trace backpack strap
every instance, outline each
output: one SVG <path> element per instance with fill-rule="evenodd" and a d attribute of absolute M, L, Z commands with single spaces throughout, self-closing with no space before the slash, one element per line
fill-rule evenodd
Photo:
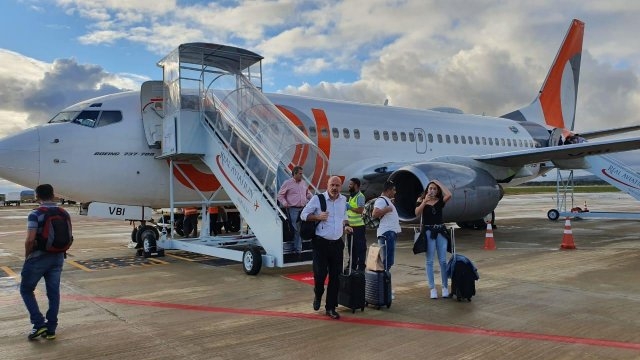
<path fill-rule="evenodd" d="M 325 212 L 327 208 L 326 199 L 323 194 L 317 194 L 320 204 L 321 211 L 324 212 Z"/>

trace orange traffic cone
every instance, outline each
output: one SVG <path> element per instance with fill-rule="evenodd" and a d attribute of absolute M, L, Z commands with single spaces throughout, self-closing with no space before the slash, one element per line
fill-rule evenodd
<path fill-rule="evenodd" d="M 563 249 L 576 249 L 576 246 L 575 246 L 569 217 L 566 217 L 565 224 L 564 232 L 563 236 L 563 240 L 560 248 Z"/>
<path fill-rule="evenodd" d="M 488 222 L 487 225 L 485 240 L 484 249 L 487 250 L 495 250 L 496 246 L 494 240 L 492 226 L 490 222 Z"/>

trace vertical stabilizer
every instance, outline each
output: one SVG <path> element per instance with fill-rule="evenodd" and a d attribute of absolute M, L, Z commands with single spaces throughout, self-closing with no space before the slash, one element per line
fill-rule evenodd
<path fill-rule="evenodd" d="M 566 133 L 573 129 L 574 125 L 577 96 L 584 29 L 584 22 L 574 19 L 571 24 L 537 98 L 528 106 L 502 116 L 514 120 L 525 120 L 545 124 L 550 128 L 557 128 L 564 129 Z"/>

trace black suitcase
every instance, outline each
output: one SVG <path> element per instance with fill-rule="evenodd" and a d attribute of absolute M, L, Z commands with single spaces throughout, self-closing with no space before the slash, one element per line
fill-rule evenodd
<path fill-rule="evenodd" d="M 359 308 L 364 312 L 365 304 L 365 276 L 363 272 L 354 270 L 351 269 L 352 259 L 351 257 L 353 253 L 352 248 L 349 252 L 349 261 L 347 265 L 348 268 L 339 275 L 339 281 L 338 304 L 351 309 L 353 314 Z M 351 247 L 353 247 L 353 242 L 351 242 Z"/>
<path fill-rule="evenodd" d="M 450 261 L 455 261 L 451 278 L 451 294 L 456 296 L 457 300 L 467 299 L 467 301 L 471 301 L 471 299 L 476 293 L 475 287 L 476 275 L 471 265 L 466 261 L 458 259 L 454 254 L 454 258 Z"/>
<path fill-rule="evenodd" d="M 379 309 L 383 306 L 390 307 L 392 302 L 392 298 L 391 277 L 389 271 L 375 271 L 365 270 L 365 299 L 366 305 L 372 305 Z"/>
<path fill-rule="evenodd" d="M 365 304 L 365 276 L 363 272 L 354 270 L 349 273 L 341 273 L 339 277 L 339 281 L 338 304 L 351 309 L 353 314 L 359 308 L 364 312 Z"/>

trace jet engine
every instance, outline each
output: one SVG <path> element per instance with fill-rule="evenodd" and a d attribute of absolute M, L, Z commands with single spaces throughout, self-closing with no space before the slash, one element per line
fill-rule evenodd
<path fill-rule="evenodd" d="M 438 180 L 452 192 L 452 197 L 447 203 L 443 210 L 444 222 L 454 222 L 474 221 L 480 219 L 493 212 L 503 195 L 503 191 L 492 176 L 484 170 L 456 164 L 437 162 L 427 162 L 407 165 L 390 174 L 389 180 L 394 182 L 397 191 L 394 202 L 401 221 L 416 222 L 420 220 L 415 214 L 417 200 L 431 180 Z"/>

